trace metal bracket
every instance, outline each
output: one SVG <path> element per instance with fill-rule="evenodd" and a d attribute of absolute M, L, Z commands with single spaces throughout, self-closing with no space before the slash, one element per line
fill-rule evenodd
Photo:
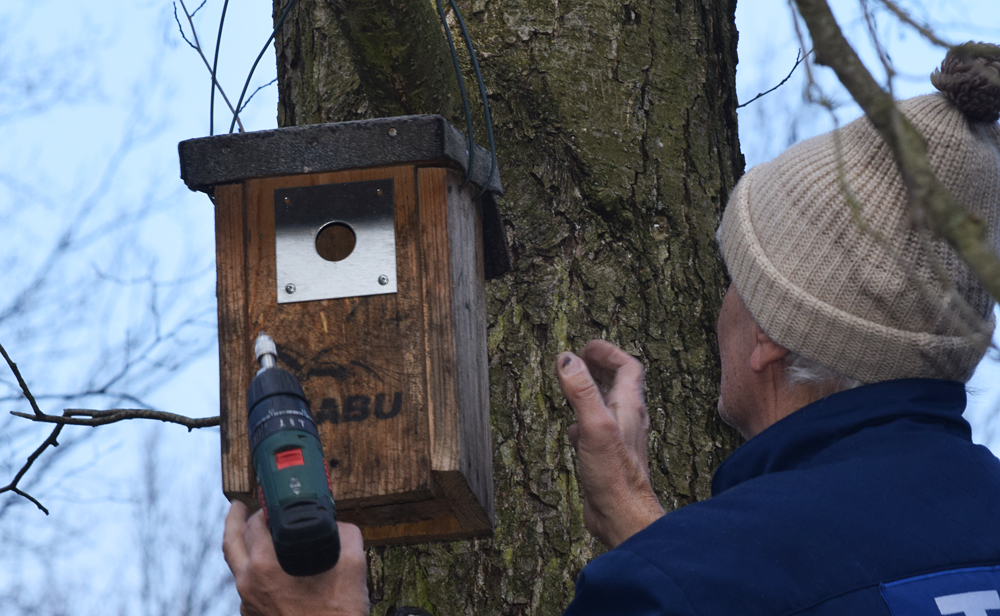
<path fill-rule="evenodd" d="M 377 180 L 279 189 L 274 190 L 277 299 L 278 304 L 315 300 L 397 293 L 396 268 L 395 213 L 392 179 Z M 334 257 L 340 260 L 328 260 L 330 250 L 324 250 L 327 258 L 320 254 L 322 244 L 321 231 L 327 236 L 333 227 L 339 227 L 340 239 L 351 237 L 344 227 L 353 232 L 355 243 L 352 250 L 348 242 L 340 241 Z"/>

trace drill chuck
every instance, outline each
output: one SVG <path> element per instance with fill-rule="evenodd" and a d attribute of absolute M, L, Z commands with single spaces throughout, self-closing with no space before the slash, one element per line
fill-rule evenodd
<path fill-rule="evenodd" d="M 255 352 L 261 368 L 251 382 L 248 393 L 248 429 L 253 463 L 258 483 L 258 495 L 265 511 L 279 563 L 284 571 L 295 576 L 315 575 L 331 569 L 339 559 L 340 543 L 336 520 L 336 512 L 327 468 L 318 432 L 308 402 L 298 381 L 292 374 L 276 366 L 276 349 L 272 339 L 261 331 L 255 344 Z"/>

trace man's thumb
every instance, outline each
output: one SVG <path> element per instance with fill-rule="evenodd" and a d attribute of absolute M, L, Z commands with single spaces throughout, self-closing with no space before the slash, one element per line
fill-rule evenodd
<path fill-rule="evenodd" d="M 557 358 L 556 369 L 560 387 L 573 409 L 580 424 L 580 430 L 585 433 L 594 429 L 600 429 L 609 423 L 613 426 L 614 421 L 605 405 L 599 389 L 582 359 L 570 352 L 563 352 Z"/>

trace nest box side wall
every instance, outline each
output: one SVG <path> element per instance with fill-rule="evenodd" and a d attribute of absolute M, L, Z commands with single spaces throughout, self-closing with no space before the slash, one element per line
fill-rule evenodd
<path fill-rule="evenodd" d="M 229 184 L 215 187 L 215 211 L 217 270 L 217 291 L 220 367 L 220 417 L 222 475 L 223 493 L 230 499 L 237 498 L 254 508 L 259 505 L 253 495 L 255 487 L 251 469 L 249 443 L 247 437 L 247 410 L 246 389 L 253 374 L 252 343 L 248 343 L 249 327 L 247 320 L 245 240 L 246 230 L 243 184 Z"/>
<path fill-rule="evenodd" d="M 471 201 L 475 187 L 460 188 L 463 179 L 457 172 L 440 168 L 418 168 L 418 185 L 427 318 L 429 392 L 428 405 L 432 420 L 433 445 L 432 454 L 435 482 L 447 495 L 457 516 L 466 518 L 466 526 L 490 529 L 493 520 L 492 447 L 490 433 L 483 248 L 481 203 Z"/>

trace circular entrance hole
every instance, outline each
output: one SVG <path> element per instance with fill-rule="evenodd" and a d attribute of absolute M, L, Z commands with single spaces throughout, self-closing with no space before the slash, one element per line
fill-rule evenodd
<path fill-rule="evenodd" d="M 334 262 L 346 259 L 353 251 L 356 245 L 356 235 L 350 226 L 344 223 L 334 222 L 322 227 L 316 237 L 315 243 L 316 251 L 323 259 Z"/>

